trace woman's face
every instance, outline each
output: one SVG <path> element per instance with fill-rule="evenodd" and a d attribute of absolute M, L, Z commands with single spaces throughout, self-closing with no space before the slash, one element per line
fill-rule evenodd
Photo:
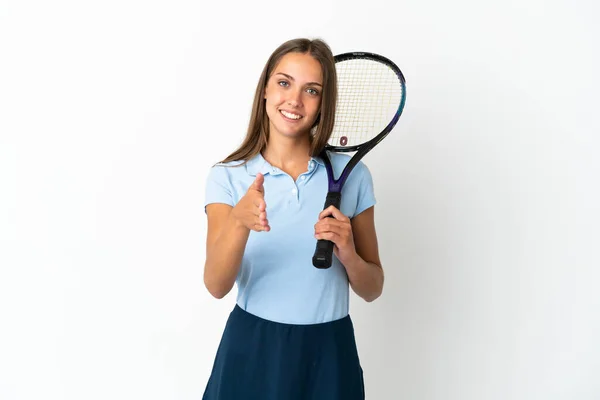
<path fill-rule="evenodd" d="M 323 76 L 320 63 L 309 54 L 297 53 L 288 53 L 280 59 L 268 81 L 265 89 L 266 111 L 270 121 L 270 135 L 282 135 L 288 137 L 300 137 L 308 134 L 318 115 L 321 102 L 321 95 L 323 87 Z"/>

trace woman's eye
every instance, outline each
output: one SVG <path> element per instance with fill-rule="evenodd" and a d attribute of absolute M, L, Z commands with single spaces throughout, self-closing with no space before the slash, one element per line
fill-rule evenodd
<path fill-rule="evenodd" d="M 308 93 L 312 95 L 317 95 L 319 94 L 318 90 L 312 88 L 308 88 L 310 89 L 307 89 Z"/>
<path fill-rule="evenodd" d="M 286 81 L 282 81 L 284 80 L 280 81 L 279 80 L 278 84 L 283 87 L 285 87 L 289 86 L 289 83 Z"/>

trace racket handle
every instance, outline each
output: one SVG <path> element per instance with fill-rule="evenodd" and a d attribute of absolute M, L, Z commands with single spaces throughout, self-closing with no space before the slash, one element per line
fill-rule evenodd
<path fill-rule="evenodd" d="M 331 267 L 333 254 L 334 243 L 328 240 L 321 239 L 317 241 L 316 248 L 315 252 L 312 259 L 314 267 L 321 269 L 326 269 Z M 325 203 L 324 208 L 325 209 L 332 205 L 339 209 L 341 202 L 341 193 L 337 192 L 328 192 Z"/>

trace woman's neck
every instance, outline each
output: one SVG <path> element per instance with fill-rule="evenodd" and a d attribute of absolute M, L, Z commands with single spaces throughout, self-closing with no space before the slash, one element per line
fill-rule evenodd
<path fill-rule="evenodd" d="M 291 143 L 290 142 L 284 143 L 277 141 L 269 141 L 265 149 L 262 153 L 263 157 L 273 166 L 276 167 L 292 176 L 296 176 L 305 171 L 306 171 L 310 157 L 310 143 L 307 139 L 306 141 Z"/>

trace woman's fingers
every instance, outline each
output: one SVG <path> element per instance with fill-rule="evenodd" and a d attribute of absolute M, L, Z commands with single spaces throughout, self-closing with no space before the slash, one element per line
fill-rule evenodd
<path fill-rule="evenodd" d="M 329 217 L 331 217 L 336 220 L 341 221 L 348 221 L 349 223 L 349 218 L 345 215 L 338 209 L 334 206 L 330 206 L 325 209 L 319 214 L 319 220 Z"/>

